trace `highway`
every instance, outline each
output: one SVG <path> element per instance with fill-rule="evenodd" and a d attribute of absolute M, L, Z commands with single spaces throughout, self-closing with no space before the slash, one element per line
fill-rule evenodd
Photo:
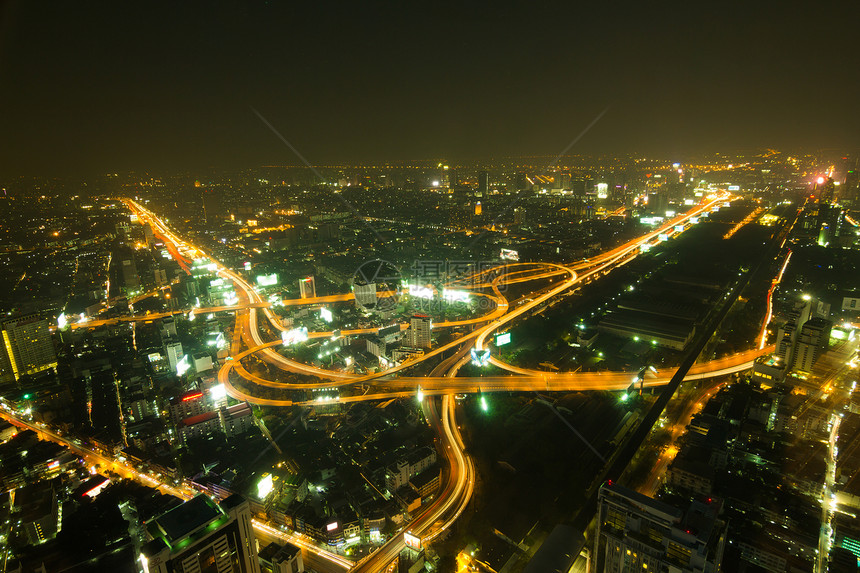
<path fill-rule="evenodd" d="M 232 281 L 240 303 L 234 306 L 236 320 L 231 347 L 231 357 L 219 368 L 218 379 L 233 397 L 262 405 L 285 406 L 294 404 L 291 398 L 263 398 L 247 394 L 230 383 L 232 371 L 254 383 L 288 392 L 295 389 L 332 389 L 373 382 L 373 391 L 358 395 L 331 395 L 326 400 L 344 402 L 415 396 L 418 385 L 426 397 L 441 395 L 441 415 L 437 415 L 434 405 L 428 405 L 428 418 L 437 432 L 449 468 L 443 491 L 405 529 L 427 541 L 444 531 L 460 514 L 469 502 L 474 486 L 474 464 L 467 454 L 457 426 L 455 393 L 508 391 L 624 390 L 631 384 L 631 372 L 572 372 L 550 373 L 516 367 L 491 357 L 493 365 L 515 373 L 507 376 L 457 377 L 456 373 L 469 359 L 467 342 L 474 340 L 474 348 L 483 349 L 490 334 L 578 284 L 595 279 L 632 260 L 646 244 L 676 232 L 675 228 L 727 198 L 722 196 L 696 207 L 638 238 L 589 260 L 569 265 L 511 263 L 477 274 L 495 277 L 470 284 L 472 289 L 490 289 L 493 293 L 474 292 L 493 301 L 492 311 L 481 317 L 447 323 L 436 323 L 434 327 L 473 325 L 471 332 L 416 359 L 384 371 L 363 376 L 328 370 L 288 359 L 275 351 L 281 340 L 263 341 L 257 312 L 261 309 L 275 331 L 285 331 L 280 320 L 248 282 L 213 259 L 218 275 Z M 686 379 L 698 379 L 722 375 L 750 368 L 754 359 L 773 348 L 765 347 L 694 366 Z M 286 371 L 319 377 L 321 382 L 298 385 L 264 379 L 247 371 L 240 361 L 252 354 Z M 559 277 L 563 280 L 513 308 L 500 292 L 499 285 Z M 175 251 L 190 258 L 202 256 L 202 251 L 178 238 L 153 214 L 135 202 L 126 199 L 126 204 L 144 221 L 148 221 L 166 242 L 171 242 Z M 354 567 L 354 571 L 380 571 L 388 568 L 405 545 L 402 530 L 370 556 Z M 443 365 L 453 364 L 443 376 L 438 367 L 430 377 L 393 377 L 403 370 L 455 348 L 459 349 L 454 360 L 443 361 Z M 355 295 L 347 294 L 282 301 L 284 306 L 319 305 L 353 300 Z M 665 370 L 645 382 L 648 387 L 666 384 L 675 370 Z M 376 329 L 358 329 L 340 334 L 362 334 Z M 308 333 L 317 339 L 332 333 Z M 274 529 L 270 534 L 282 534 Z"/>

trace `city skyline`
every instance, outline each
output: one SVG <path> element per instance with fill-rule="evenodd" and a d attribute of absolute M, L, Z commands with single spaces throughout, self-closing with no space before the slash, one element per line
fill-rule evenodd
<path fill-rule="evenodd" d="M 860 79 L 848 71 L 858 66 L 860 52 L 837 24 L 856 15 L 856 5 L 816 5 L 793 10 L 769 5 L 708 7 L 690 4 L 671 7 L 574 5 L 468 7 L 365 5 L 335 9 L 309 4 L 275 7 L 259 2 L 203 7 L 189 6 L 142 10 L 109 4 L 88 8 L 12 2 L 4 5 L 0 77 L 9 88 L 0 97 L 6 117 L 0 171 L 3 175 L 80 173 L 301 163 L 255 114 L 255 110 L 314 165 L 444 158 L 481 161 L 502 157 L 558 154 L 599 116 L 570 153 L 636 153 L 671 156 L 682 162 L 692 154 L 753 147 L 858 149 Z"/>

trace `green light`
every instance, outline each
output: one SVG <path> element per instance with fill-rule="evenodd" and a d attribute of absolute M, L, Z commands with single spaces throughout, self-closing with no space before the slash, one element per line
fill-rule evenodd
<path fill-rule="evenodd" d="M 620 397 L 621 402 L 625 402 L 628 400 L 629 396 L 627 393 L 623 393 L 625 394 L 622 394 L 621 399 Z"/>
<path fill-rule="evenodd" d="M 31 397 L 31 395 L 29 394 L 24 394 L 23 398 L 26 400 L 29 400 Z"/>
<path fill-rule="evenodd" d="M 485 396 L 481 396 L 480 399 L 480 406 L 483 411 L 486 412 L 489 410 L 489 407 Z"/>
<path fill-rule="evenodd" d="M 656 340 L 652 340 L 651 343 L 653 345 L 657 345 L 657 341 Z"/>
<path fill-rule="evenodd" d="M 639 336 L 634 336 L 633 339 L 634 341 L 638 341 L 640 340 Z"/>
<path fill-rule="evenodd" d="M 604 356 L 602 352 L 598 352 L 598 357 L 602 357 L 601 358 Z"/>

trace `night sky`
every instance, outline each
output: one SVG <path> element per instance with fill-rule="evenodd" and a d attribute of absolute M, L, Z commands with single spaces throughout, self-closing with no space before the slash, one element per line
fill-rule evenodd
<path fill-rule="evenodd" d="M 569 2 L 540 7 L 505 3 L 461 4 L 433 2 L 345 3 L 186 2 L 45 2 L 29 0 L 0 3 L 0 175 L 98 173 L 106 171 L 299 164 L 294 155 L 253 112 L 255 108 L 314 164 L 445 158 L 452 163 L 517 156 L 557 154 L 605 108 L 607 112 L 570 152 L 619 154 L 633 152 L 683 159 L 697 153 L 759 147 L 856 150 L 860 145 L 860 4 L 690 2 L 675 4 L 656 2 Z"/>

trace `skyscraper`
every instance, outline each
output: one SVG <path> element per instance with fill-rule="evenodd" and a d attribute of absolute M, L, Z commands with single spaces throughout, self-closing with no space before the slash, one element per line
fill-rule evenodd
<path fill-rule="evenodd" d="M 3 351 L 5 358 L 0 366 L 0 377 L 8 381 L 17 380 L 22 376 L 28 374 L 34 374 L 57 366 L 57 360 L 47 321 L 33 314 L 7 320 L 2 323 Z"/>
<path fill-rule="evenodd" d="M 432 318 L 426 315 L 415 315 L 411 318 L 408 339 L 412 348 L 431 348 L 431 336 Z"/>
<path fill-rule="evenodd" d="M 829 339 L 832 323 L 828 320 L 818 317 L 814 317 L 805 322 L 802 327 L 796 343 L 793 360 L 793 369 L 805 372 L 810 372 L 813 365 L 820 355 L 826 349 Z"/>
<path fill-rule="evenodd" d="M 217 506 L 207 495 L 199 495 L 146 523 L 147 537 L 152 540 L 142 546 L 140 558 L 144 573 L 260 573 L 255 537 L 252 529 L 250 507 L 246 500 L 235 494 L 228 497 Z"/>
<path fill-rule="evenodd" d="M 478 175 L 478 180 L 477 197 L 483 197 L 487 195 L 489 190 L 489 173 L 486 171 L 481 171 Z"/>
<path fill-rule="evenodd" d="M 620 573 L 632 571 L 671 571 L 679 573 L 711 573 L 719 571 L 726 540 L 726 523 L 718 519 L 719 502 L 706 503 L 693 501 L 687 510 L 683 511 L 657 500 L 615 484 L 601 486 L 600 491 L 594 551 L 591 557 L 597 561 L 593 571 L 605 573 Z"/>

